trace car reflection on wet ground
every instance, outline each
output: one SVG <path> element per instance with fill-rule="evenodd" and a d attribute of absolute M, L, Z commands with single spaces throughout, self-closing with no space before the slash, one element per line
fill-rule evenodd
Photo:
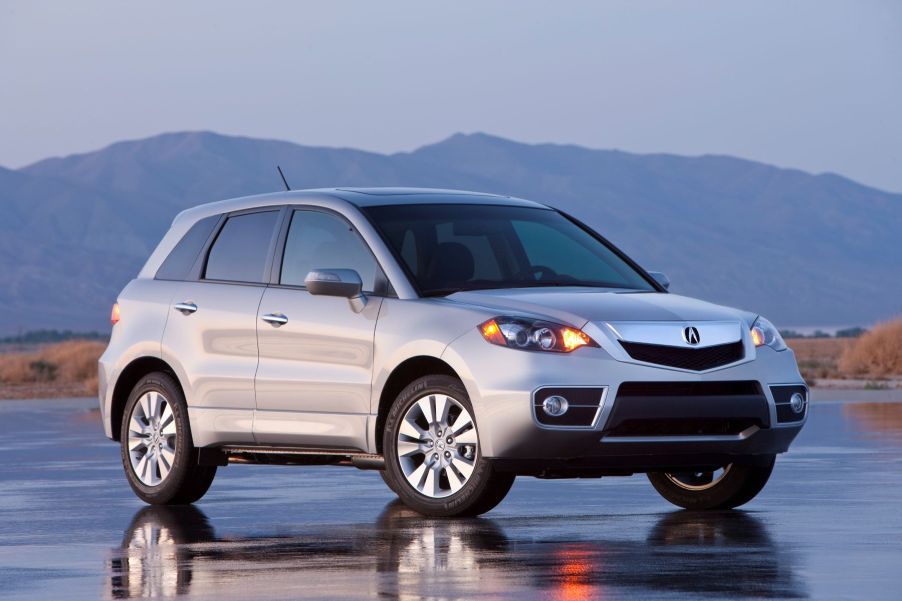
<path fill-rule="evenodd" d="M 513 539 L 507 535 L 505 522 L 488 519 L 442 521 L 421 519 L 394 500 L 371 526 L 328 529 L 303 535 L 220 538 L 204 513 L 195 507 L 141 509 L 127 530 L 121 550 L 110 559 L 110 593 L 111 598 L 170 597 L 192 593 L 229 598 L 252 591 L 255 597 L 343 598 L 364 592 L 386 598 L 470 598 L 481 595 L 522 597 L 531 590 L 562 599 L 596 598 L 608 588 L 635 589 L 651 593 L 716 593 L 729 596 L 804 598 L 805 591 L 793 571 L 792 554 L 779 550 L 759 519 L 738 511 L 710 515 L 676 512 L 660 516 L 642 540 L 597 540 L 573 541 Z M 717 554 L 726 556 L 728 577 L 703 577 Z M 568 525 L 599 526 L 593 518 L 568 519 Z"/>
<path fill-rule="evenodd" d="M 679 512 L 662 501 L 643 477 L 566 481 L 518 480 L 509 498 L 496 510 L 479 519 L 439 520 L 421 518 L 397 503 L 376 474 L 347 468 L 306 468 L 234 466 L 221 470 L 208 496 L 195 507 L 145 507 L 132 496 L 120 472 L 117 447 L 103 439 L 89 400 L 0 403 L 0 594 L 25 599 L 75 598 L 344 599 L 348 598 L 467 599 L 725 598 L 900 599 L 902 588 L 902 403 L 815 401 L 809 423 L 790 453 L 780 458 L 768 488 L 741 512 Z"/>

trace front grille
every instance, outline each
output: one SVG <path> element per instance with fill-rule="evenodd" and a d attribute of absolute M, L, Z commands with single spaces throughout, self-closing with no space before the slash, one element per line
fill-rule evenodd
<path fill-rule="evenodd" d="M 737 435 L 752 426 L 761 426 L 760 420 L 747 418 L 745 419 L 634 419 L 626 420 L 608 432 L 608 436 L 658 436 Z"/>
<path fill-rule="evenodd" d="M 744 357 L 744 346 L 742 341 L 701 348 L 687 348 L 625 341 L 621 340 L 620 344 L 633 359 L 649 363 L 696 371 L 702 371 L 730 364 L 740 360 Z"/>

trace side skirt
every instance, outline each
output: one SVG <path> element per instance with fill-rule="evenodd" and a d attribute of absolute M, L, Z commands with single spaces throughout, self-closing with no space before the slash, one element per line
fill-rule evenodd
<path fill-rule="evenodd" d="M 238 446 L 225 446 L 217 448 L 199 448 L 198 460 L 201 465 L 213 465 L 224 466 L 230 464 L 301 465 L 334 465 L 349 466 L 365 470 L 385 470 L 384 459 L 382 455 L 364 453 L 356 450 L 299 448 L 290 447 Z"/>

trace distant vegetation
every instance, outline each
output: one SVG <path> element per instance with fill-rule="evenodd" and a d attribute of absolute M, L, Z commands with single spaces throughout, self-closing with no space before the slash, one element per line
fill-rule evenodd
<path fill-rule="evenodd" d="M 862 336 L 852 345 L 845 349 L 839 361 L 839 368 L 844 372 L 851 374 L 872 377 L 902 376 L 902 318 L 877 326 Z"/>
<path fill-rule="evenodd" d="M 856 338 L 867 332 L 867 329 L 860 327 L 854 327 L 837 330 L 834 336 L 821 330 L 816 330 L 812 333 L 807 335 L 794 330 L 789 329 L 780 331 L 781 335 L 786 339 L 804 339 L 808 338 L 812 339 L 833 338 Z"/>
<path fill-rule="evenodd" d="M 902 318 L 876 326 L 870 332 L 861 328 L 840 329 L 833 338 L 822 332 L 805 337 L 791 331 L 783 332 L 788 344 L 794 351 L 801 371 L 806 380 L 854 378 L 892 378 L 902 376 Z"/>
<path fill-rule="evenodd" d="M 5 344 L 24 344 L 24 345 L 52 343 L 73 340 L 107 340 L 110 335 L 98 332 L 76 332 L 69 330 L 54 330 L 40 330 L 30 331 L 11 336 L 0 338 L 0 343 Z"/>
<path fill-rule="evenodd" d="M 845 338 L 817 337 L 819 338 L 787 338 L 787 343 L 795 353 L 800 372 L 809 384 L 815 384 L 818 379 L 835 379 L 843 377 L 838 368 L 839 360 L 846 348 L 853 343 L 853 339 Z"/>
<path fill-rule="evenodd" d="M 45 346 L 34 352 L 25 352 L 0 354 L 0 398 L 34 398 L 92 396 L 97 394 L 98 377 L 97 372 L 97 361 L 106 346 L 104 342 L 96 340 L 72 340 Z"/>

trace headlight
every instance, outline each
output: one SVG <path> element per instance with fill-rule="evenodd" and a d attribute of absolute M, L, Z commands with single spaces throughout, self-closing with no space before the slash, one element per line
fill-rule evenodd
<path fill-rule="evenodd" d="M 496 317 L 479 325 L 478 329 L 486 341 L 496 345 L 525 350 L 557 352 L 570 352 L 582 346 L 598 346 L 591 338 L 579 329 L 544 321 L 510 317 Z"/>
<path fill-rule="evenodd" d="M 776 327 L 766 319 L 759 316 L 751 327 L 751 335 L 756 347 L 765 345 L 770 347 L 777 351 L 785 350 L 787 347 L 782 337 Z"/>

